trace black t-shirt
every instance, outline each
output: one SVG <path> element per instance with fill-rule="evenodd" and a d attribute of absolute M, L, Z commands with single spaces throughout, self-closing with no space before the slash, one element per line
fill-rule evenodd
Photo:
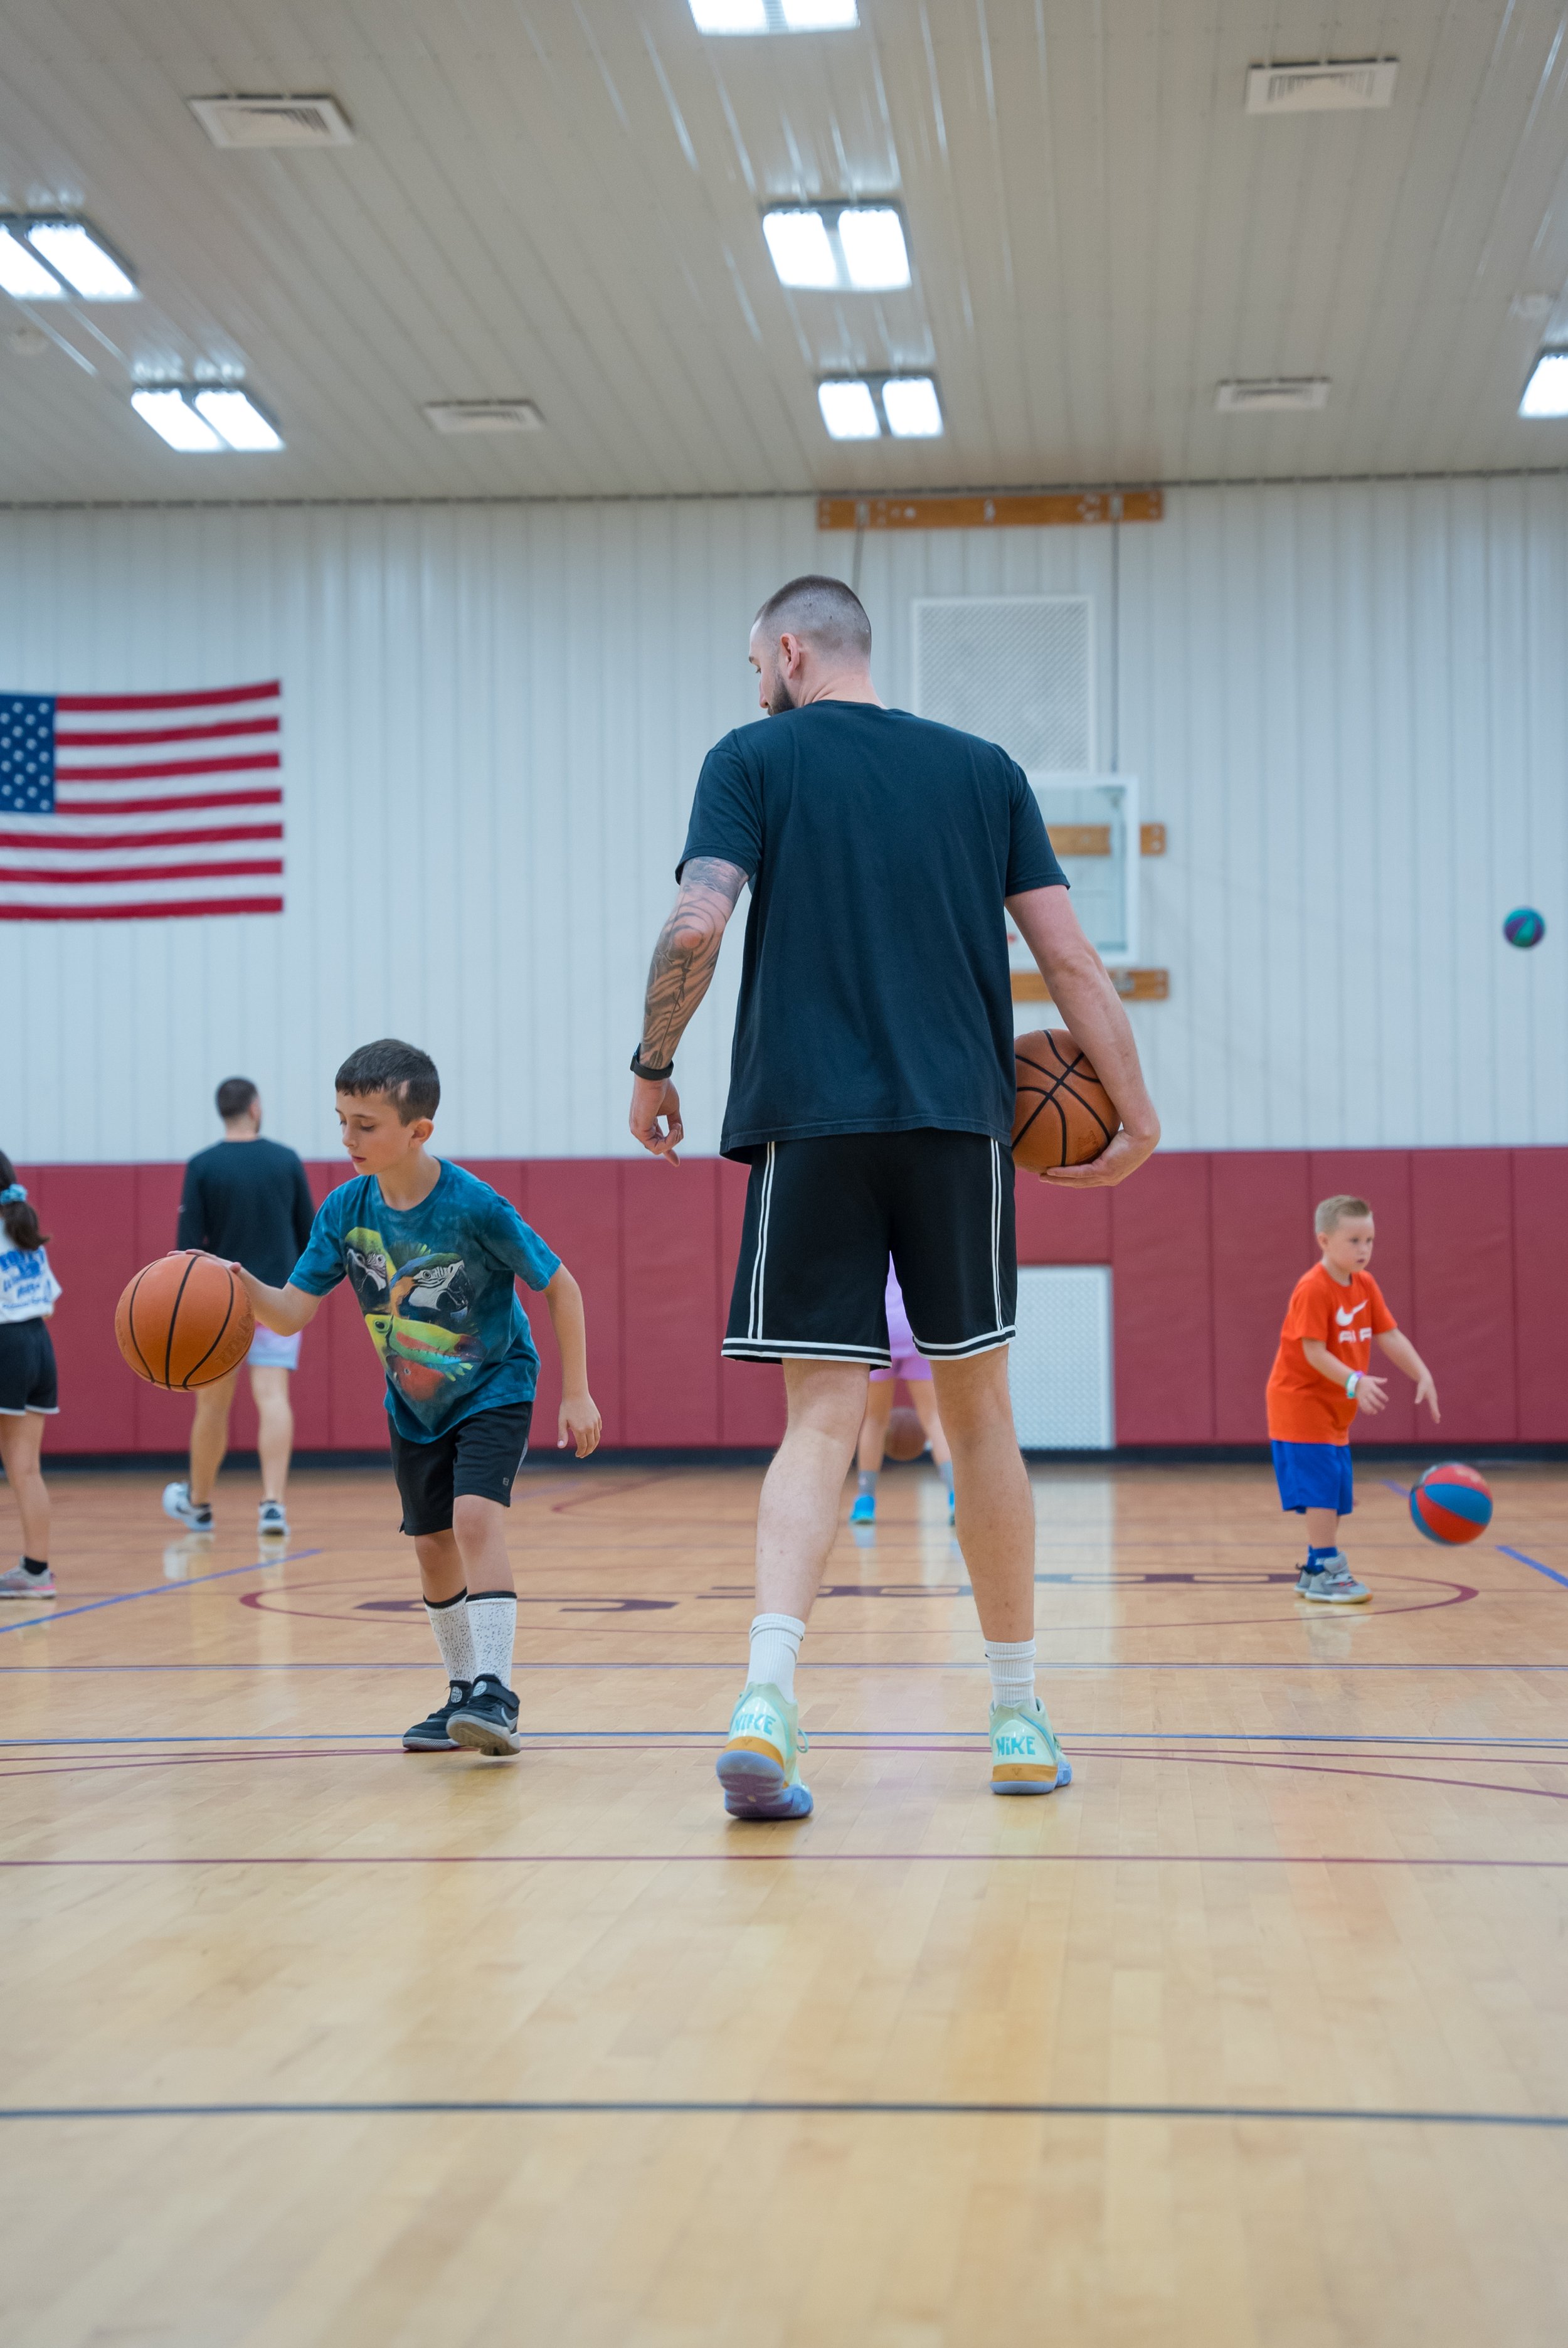
<path fill-rule="evenodd" d="M 314 1211 L 302 1164 L 293 1150 L 259 1136 L 246 1142 L 224 1140 L 198 1154 L 187 1164 L 176 1241 L 178 1248 L 200 1248 L 236 1262 L 270 1286 L 283 1286 L 311 1236 Z"/>
<path fill-rule="evenodd" d="M 722 1150 L 743 1160 L 770 1139 L 932 1128 L 982 1133 L 1009 1142 L 1014 1102 L 1013 1016 L 1002 902 L 1023 891 L 1066 883 L 1027 777 L 1001 748 L 970 735 L 875 705 L 825 700 L 734 730 L 713 747 L 702 768 L 682 862 L 716 857 L 744 870 L 753 883 Z"/>

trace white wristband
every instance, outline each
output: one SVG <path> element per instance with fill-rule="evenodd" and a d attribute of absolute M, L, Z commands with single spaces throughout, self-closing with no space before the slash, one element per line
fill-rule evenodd
<path fill-rule="evenodd" d="M 1347 1379 L 1345 1390 L 1348 1397 L 1354 1399 L 1359 1385 L 1361 1374 L 1358 1372 L 1352 1372 Z"/>

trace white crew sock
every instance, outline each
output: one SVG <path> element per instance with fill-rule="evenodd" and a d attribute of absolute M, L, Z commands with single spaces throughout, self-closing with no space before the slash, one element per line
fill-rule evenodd
<path fill-rule="evenodd" d="M 511 1591 L 487 1591 L 469 1594 L 466 1610 L 471 1631 L 476 1679 L 486 1674 L 497 1679 L 510 1691 L 518 1601 Z"/>
<path fill-rule="evenodd" d="M 804 1622 L 781 1613 L 764 1613 L 753 1618 L 747 1684 L 775 1686 L 787 1703 L 794 1700 L 795 1663 L 805 1629 Z"/>
<path fill-rule="evenodd" d="M 467 1594 L 466 1590 L 446 1601 L 425 1601 L 426 1615 L 449 1680 L 471 1684 L 475 1675 L 474 1644 L 467 1612 Z"/>
<path fill-rule="evenodd" d="M 1009 1643 L 985 1641 L 985 1653 L 990 1677 L 992 1704 L 1029 1709 L 1036 1704 L 1035 1686 L 1036 1642 L 1032 1638 L 1027 1642 Z"/>

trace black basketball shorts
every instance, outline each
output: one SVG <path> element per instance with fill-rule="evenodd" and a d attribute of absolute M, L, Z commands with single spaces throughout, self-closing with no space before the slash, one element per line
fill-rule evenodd
<path fill-rule="evenodd" d="M 40 1315 L 20 1322 L 0 1324 L 0 1416 L 57 1415 L 57 1377 L 56 1359 L 46 1320 Z"/>
<path fill-rule="evenodd" d="M 451 1529 L 455 1498 L 474 1495 L 509 1508 L 513 1482 L 527 1453 L 533 1405 L 531 1399 L 480 1410 L 429 1441 L 412 1441 L 390 1427 L 392 1460 L 403 1509 L 401 1532 L 416 1538 Z"/>
<path fill-rule="evenodd" d="M 1014 1335 L 1017 1277 L 1012 1158 L 993 1138 L 972 1133 L 925 1128 L 911 1131 L 786 1139 L 767 1144 L 751 1169 L 741 1250 L 723 1354 L 732 1359 L 775 1362 L 787 1358 L 842 1360 L 886 1367 L 891 1360 L 885 1302 L 888 1258 L 893 1258 L 917 1351 L 936 1360 L 962 1358 L 1003 1345 Z"/>

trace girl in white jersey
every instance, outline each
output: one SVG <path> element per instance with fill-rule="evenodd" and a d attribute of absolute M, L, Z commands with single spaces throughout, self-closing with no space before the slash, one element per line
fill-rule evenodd
<path fill-rule="evenodd" d="M 44 1235 L 10 1159 L 0 1150 L 0 1458 L 21 1516 L 24 1551 L 19 1565 L 0 1574 L 0 1599 L 34 1601 L 56 1595 L 48 1561 L 50 1501 L 39 1465 L 44 1420 L 57 1412 L 56 1368 L 47 1322 L 61 1289 L 48 1264 Z"/>

